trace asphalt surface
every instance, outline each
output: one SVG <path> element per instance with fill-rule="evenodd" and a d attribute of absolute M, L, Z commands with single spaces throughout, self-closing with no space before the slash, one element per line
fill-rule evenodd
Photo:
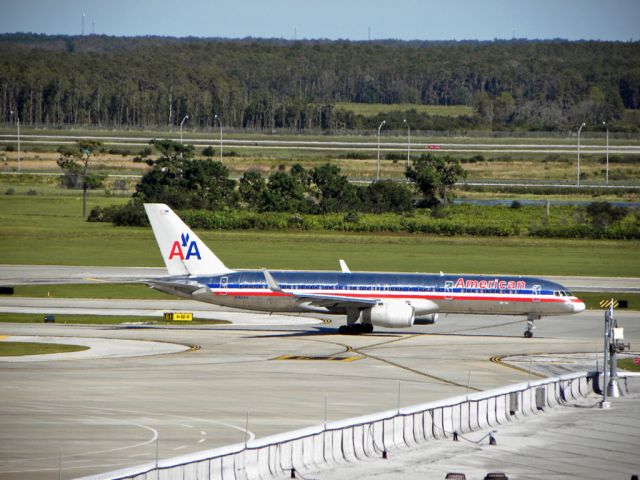
<path fill-rule="evenodd" d="M 450 397 L 469 391 L 483 390 L 520 382 L 541 375 L 582 369 L 585 365 L 568 362 L 560 368 L 557 363 L 538 361 L 541 355 L 582 354 L 596 363 L 596 353 L 602 349 L 602 312 L 588 312 L 568 317 L 548 317 L 536 322 L 536 337 L 524 340 L 525 320 L 511 317 L 447 315 L 433 325 L 419 325 L 406 330 L 380 330 L 372 335 L 336 336 L 336 324 L 262 326 L 246 325 L 153 327 L 133 326 L 84 326 L 49 324 L 0 324 L 0 335 L 62 337 L 78 345 L 85 339 L 150 341 L 198 347 L 178 353 L 138 356 L 0 363 L 0 383 L 3 393 L 0 405 L 0 479 L 71 478 L 144 463 L 156 457 L 166 458 L 322 423 L 325 397 L 329 421 Z M 617 312 L 618 324 L 625 328 L 625 339 L 635 346 L 640 339 L 638 312 Z M 598 462 L 584 446 L 582 466 Z M 537 368 L 525 359 L 532 354 Z M 507 362 L 509 356 L 518 356 L 512 365 Z M 637 416 L 624 419 L 635 425 Z M 316 478 L 334 478 L 327 474 Z"/>

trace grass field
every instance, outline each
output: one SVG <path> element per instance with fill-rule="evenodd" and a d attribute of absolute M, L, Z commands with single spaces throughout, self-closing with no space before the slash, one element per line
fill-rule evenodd
<path fill-rule="evenodd" d="M 586 292 L 575 293 L 586 305 L 588 309 L 603 310 L 598 303 L 603 300 L 613 298 L 617 300 L 628 300 L 628 308 L 631 310 L 640 310 L 640 294 L 636 293 L 608 292 L 604 293 Z"/>
<path fill-rule="evenodd" d="M 57 344 L 23 342 L 10 342 L 4 341 L 0 343 L 0 357 L 9 356 L 17 356 L 34 355 L 75 352 L 87 350 L 89 347 L 77 345 Z"/>
<path fill-rule="evenodd" d="M 396 112 L 406 112 L 414 110 L 419 114 L 423 113 L 427 115 L 455 117 L 466 115 L 470 116 L 473 115 L 473 108 L 469 106 L 459 105 L 454 105 L 450 106 L 444 105 L 400 104 L 376 104 L 354 103 L 340 102 L 335 104 L 335 108 L 347 111 L 352 111 L 355 115 L 371 116 L 375 116 L 381 113 Z"/>
<path fill-rule="evenodd" d="M 628 371 L 635 372 L 640 372 L 640 365 L 634 363 L 634 360 L 631 358 L 626 358 L 624 359 L 620 359 L 617 364 L 619 369 L 620 368 Z"/>
<path fill-rule="evenodd" d="M 140 284 L 122 284 L 100 283 L 98 284 L 23 285 L 14 287 L 14 296 L 19 297 L 76 298 L 124 299 L 142 299 L 161 300 L 165 299 L 178 300 L 182 298 L 163 293 Z"/>
<path fill-rule="evenodd" d="M 159 317 L 119 316 L 79 315 L 74 315 L 64 314 L 62 315 L 55 315 L 55 323 L 62 324 L 136 324 L 171 325 L 205 325 L 228 324 L 231 322 L 224 320 L 204 320 L 195 318 L 190 322 L 185 322 L 179 321 L 171 322 L 165 321 Z M 6 313 L 0 313 L 0 323 L 43 323 L 44 314 L 28 314 Z"/>
<path fill-rule="evenodd" d="M 636 276 L 640 275 L 640 241 L 608 241 L 473 237 L 440 237 L 411 234 L 339 234 L 323 232 L 207 231 L 199 234 L 227 265 L 236 268 L 313 269 L 338 270 L 338 258 L 344 258 L 352 270 L 376 271 L 494 273 L 536 275 Z M 162 260 L 150 228 L 115 227 L 109 224 L 84 222 L 81 217 L 81 201 L 75 197 L 15 196 L 1 196 L 0 201 L 0 263 L 17 264 L 123 266 L 162 266 Z M 90 206 L 121 202 L 125 199 L 91 197 Z"/>

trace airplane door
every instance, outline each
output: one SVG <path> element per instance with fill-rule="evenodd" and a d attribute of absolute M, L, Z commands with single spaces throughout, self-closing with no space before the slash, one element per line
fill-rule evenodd
<path fill-rule="evenodd" d="M 221 294 L 223 295 L 227 295 L 228 283 L 228 277 L 223 277 L 222 276 L 220 285 L 221 287 Z"/>
<path fill-rule="evenodd" d="M 533 298 L 533 302 L 538 302 L 540 301 L 541 287 L 540 285 L 533 285 L 532 290 Z"/>
<path fill-rule="evenodd" d="M 445 299 L 450 300 L 454 299 L 453 298 L 453 288 L 454 282 L 452 281 L 446 281 L 445 284 L 444 288 L 445 292 Z"/>

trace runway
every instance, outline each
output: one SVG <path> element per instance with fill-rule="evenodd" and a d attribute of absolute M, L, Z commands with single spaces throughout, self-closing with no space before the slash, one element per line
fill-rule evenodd
<path fill-rule="evenodd" d="M 548 317 L 536 322 L 536 338 L 522 339 L 525 320 L 511 317 L 447 315 L 434 325 L 419 325 L 407 330 L 382 330 L 370 336 L 336 336 L 334 325 L 210 326 L 149 327 L 133 326 L 82 326 L 51 324 L 0 324 L 0 335 L 67 337 L 76 343 L 78 338 L 148 341 L 200 347 L 178 353 L 167 353 L 150 356 L 0 364 L 0 383 L 3 387 L 3 401 L 0 410 L 0 478 L 43 479 L 58 475 L 68 478 L 140 464 L 158 457 L 165 458 L 322 423 L 326 398 L 328 421 L 434 400 L 524 381 L 545 373 L 544 369 L 531 372 L 495 361 L 495 357 L 584 353 L 593 355 L 602 349 L 602 312 L 589 312 L 569 317 Z M 625 339 L 635 346 L 640 339 L 640 323 L 637 312 L 617 312 L 618 323 L 625 328 Z M 568 371 L 576 367 L 569 362 L 563 368 Z"/>

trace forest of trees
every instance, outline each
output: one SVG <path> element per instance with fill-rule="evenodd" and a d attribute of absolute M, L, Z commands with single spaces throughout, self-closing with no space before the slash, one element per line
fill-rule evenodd
<path fill-rule="evenodd" d="M 584 121 L 593 124 L 609 121 L 611 129 L 638 131 L 638 126 L 620 121 L 626 109 L 640 109 L 640 43 L 578 41 L 412 42 L 390 41 L 363 42 L 331 41 L 239 40 L 148 37 L 125 38 L 92 35 L 71 37 L 28 34 L 0 34 L 0 122 L 11 122 L 10 111 L 17 111 L 23 125 L 64 125 L 144 128 L 175 126 L 188 114 L 190 127 L 218 127 L 214 115 L 218 113 L 224 126 L 265 132 L 280 128 L 334 130 L 372 127 L 377 121 L 334 108 L 335 102 L 396 103 L 475 106 L 475 115 L 467 117 L 451 118 L 416 114 L 412 121 L 415 129 L 495 128 L 564 129 Z M 388 115 L 388 128 L 402 128 L 402 115 Z"/>

